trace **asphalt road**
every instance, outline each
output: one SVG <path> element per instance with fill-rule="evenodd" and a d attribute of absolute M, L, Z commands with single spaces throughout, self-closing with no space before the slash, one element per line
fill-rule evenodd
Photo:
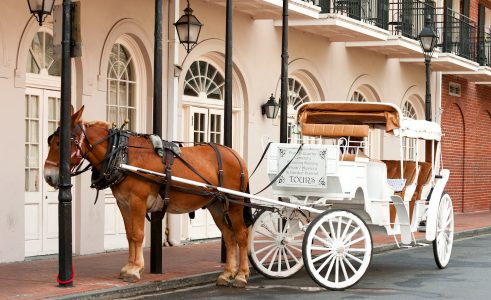
<path fill-rule="evenodd" d="M 284 300 L 291 299 L 395 299 L 399 300 L 408 299 L 491 299 L 491 234 L 483 236 L 455 241 L 451 259 L 448 267 L 443 270 L 437 268 L 434 260 L 431 246 L 400 250 L 374 255 L 370 266 L 364 277 L 353 287 L 344 291 L 331 291 L 318 287 L 303 270 L 289 279 L 277 280 L 271 280 L 258 275 L 250 279 L 248 287 L 244 289 L 221 287 L 210 285 L 171 292 L 141 296 L 132 299 L 261 299 L 280 299 Z"/>

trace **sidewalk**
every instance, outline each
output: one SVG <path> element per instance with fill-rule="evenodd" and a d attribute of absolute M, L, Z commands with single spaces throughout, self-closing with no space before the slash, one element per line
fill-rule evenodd
<path fill-rule="evenodd" d="M 125 264 L 128 252 L 124 251 L 74 257 L 75 278 L 74 287 L 70 288 L 58 288 L 56 281 L 56 275 L 58 271 L 58 262 L 56 258 L 43 259 L 5 264 L 0 264 L 0 299 L 34 299 L 52 297 L 75 298 L 93 298 L 97 297 L 110 298 L 142 294 L 154 291 L 179 288 L 203 283 L 214 282 L 223 266 L 219 263 L 220 255 L 220 241 L 213 241 L 163 249 L 163 264 L 164 274 L 149 274 L 149 248 L 144 251 L 146 266 L 141 282 L 132 284 L 123 282 L 117 278 L 121 267 Z M 491 212 L 483 213 L 455 214 L 455 238 L 462 238 L 491 232 Z M 376 233 L 373 235 L 375 252 L 385 251 L 395 248 L 393 237 Z M 419 239 L 424 237 L 423 233 L 417 233 L 415 238 Z"/>

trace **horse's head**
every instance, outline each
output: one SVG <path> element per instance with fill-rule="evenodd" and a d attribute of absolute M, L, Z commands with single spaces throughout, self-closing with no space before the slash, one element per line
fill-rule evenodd
<path fill-rule="evenodd" d="M 60 150 L 60 127 L 58 127 L 56 131 L 48 137 L 49 152 L 44 165 L 44 179 L 52 187 L 58 188 L 59 182 L 59 172 Z M 70 169 L 72 170 L 82 161 L 81 148 L 85 135 L 81 118 L 84 109 L 83 105 L 78 111 L 74 113 L 73 105 L 71 108 L 70 143 Z"/>

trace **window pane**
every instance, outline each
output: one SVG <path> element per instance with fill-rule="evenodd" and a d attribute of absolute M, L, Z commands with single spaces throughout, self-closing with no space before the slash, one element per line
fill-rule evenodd
<path fill-rule="evenodd" d="M 128 106 L 128 98 L 127 87 L 127 83 L 125 82 L 120 82 L 119 85 L 119 103 L 117 103 L 121 106 Z"/>
<path fill-rule="evenodd" d="M 29 187 L 29 191 L 32 192 L 38 192 L 39 190 L 39 170 L 37 169 L 32 169 L 28 172 L 30 173 Z"/>
<path fill-rule="evenodd" d="M 134 107 L 136 106 L 135 99 L 136 98 L 135 91 L 135 84 L 133 83 L 128 83 L 128 102 L 129 100 L 128 104 L 130 107 Z"/>
<path fill-rule="evenodd" d="M 57 122 L 55 121 L 49 121 L 48 124 L 48 135 L 50 135 L 56 131 L 57 126 Z"/>
<path fill-rule="evenodd" d="M 109 81 L 108 100 L 108 104 L 113 105 L 117 105 L 117 82 L 113 80 L 111 80 Z"/>
<path fill-rule="evenodd" d="M 25 191 L 28 192 L 29 190 L 29 171 L 27 168 L 25 171 Z"/>
<path fill-rule="evenodd" d="M 26 72 L 29 73 L 39 74 L 40 72 L 40 68 L 34 58 L 34 57 L 31 52 L 29 52 L 27 60 L 27 63 Z"/>
<path fill-rule="evenodd" d="M 57 99 L 53 97 L 49 97 L 48 100 L 48 119 L 51 120 L 56 120 L 56 113 L 57 107 L 56 103 Z"/>
<path fill-rule="evenodd" d="M 119 108 L 118 125 L 122 125 L 125 120 L 128 119 L 127 110 L 126 108 Z"/>
<path fill-rule="evenodd" d="M 129 124 L 128 125 L 130 130 L 136 130 L 136 110 L 134 109 L 128 109 Z"/>
<path fill-rule="evenodd" d="M 29 157 L 29 167 L 38 167 L 39 165 L 38 161 L 39 159 L 39 147 L 36 145 L 32 145 L 30 146 Z"/>
<path fill-rule="evenodd" d="M 34 143 L 38 143 L 39 139 L 39 121 L 31 120 L 30 123 L 29 135 L 30 134 L 29 142 Z"/>
<path fill-rule="evenodd" d="M 29 124 L 29 120 L 25 120 L 25 142 L 29 142 L 29 136 L 30 138 L 29 131 L 30 127 Z"/>
<path fill-rule="evenodd" d="M 113 123 L 117 123 L 117 107 L 108 107 L 108 114 L 107 118 L 108 122 Z"/>
<path fill-rule="evenodd" d="M 29 117 L 33 118 L 37 118 L 39 117 L 38 108 L 39 97 L 35 95 L 31 95 L 30 97 L 29 110 Z"/>
<path fill-rule="evenodd" d="M 215 115 L 211 114 L 210 117 L 210 131 L 214 131 L 216 130 L 215 123 Z"/>
<path fill-rule="evenodd" d="M 29 165 L 29 145 L 26 144 L 25 147 L 25 167 L 28 167 Z"/>

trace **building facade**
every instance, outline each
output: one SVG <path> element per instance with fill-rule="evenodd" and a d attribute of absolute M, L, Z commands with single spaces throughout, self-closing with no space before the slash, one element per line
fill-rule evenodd
<path fill-rule="evenodd" d="M 470 1 L 469 19 L 481 25 L 473 40 L 463 24 L 469 23 L 460 7 L 468 2 L 433 2 L 373 0 L 317 0 L 313 1 L 289 0 L 288 121 L 293 125 L 296 107 L 308 101 L 373 101 L 394 103 L 402 107 L 407 117 L 424 119 L 425 82 L 423 56 L 416 36 L 424 25 L 424 12 L 432 11 L 434 27 L 440 35 L 440 41 L 432 62 L 431 86 L 433 119 L 442 124 L 445 131 L 443 163 L 452 171 L 450 186 L 456 212 L 490 210 L 490 198 L 478 189 L 490 189 L 486 182 L 491 166 L 482 162 L 480 149 L 490 143 L 486 137 L 490 115 L 486 101 L 490 96 L 491 70 L 489 66 L 489 39 L 483 34 L 490 25 L 489 2 Z M 4 109 L 0 111 L 0 134 L 3 138 L 3 167 L 0 171 L 0 188 L 3 192 L 0 208 L 0 233 L 6 243 L 0 244 L 0 262 L 23 260 L 27 256 L 57 253 L 57 192 L 49 188 L 42 178 L 43 164 L 47 151 L 46 137 L 58 127 L 60 95 L 60 61 L 52 46 L 56 37 L 51 16 L 41 27 L 29 14 L 27 5 L 24 1 L 6 0 L 5 9 L 0 14 L 0 87 Z M 75 108 L 85 105 L 84 120 L 105 120 L 119 125 L 128 118 L 130 129 L 141 132 L 152 132 L 154 0 L 81 0 L 82 56 L 72 60 L 72 101 Z M 219 143 L 223 141 L 224 60 L 225 50 L 225 0 L 190 0 L 194 15 L 204 24 L 197 46 L 188 54 L 179 44 L 173 24 L 182 13 L 187 1 L 165 0 L 164 4 L 163 71 L 163 139 L 191 142 L 211 141 Z M 282 0 L 235 0 L 233 26 L 233 146 L 245 158 L 250 168 L 256 164 L 268 139 L 279 141 L 279 120 L 269 120 L 262 115 L 260 107 L 272 94 L 278 99 L 280 94 L 281 38 Z M 90 189 L 90 175 L 84 174 L 73 179 L 74 252 L 80 255 L 127 247 L 124 226 L 114 198 L 109 190 L 94 205 L 95 191 Z M 208 213 L 201 209 L 191 222 L 186 214 L 166 216 L 166 241 L 174 246 L 183 241 L 218 237 L 219 233 Z M 377 158 L 392 156 L 390 146 L 381 132 L 370 136 L 370 156 Z M 251 190 L 260 190 L 267 181 L 267 175 L 259 170 L 251 182 Z M 414 160 L 414 148 L 423 146 L 406 142 L 404 156 Z"/>

